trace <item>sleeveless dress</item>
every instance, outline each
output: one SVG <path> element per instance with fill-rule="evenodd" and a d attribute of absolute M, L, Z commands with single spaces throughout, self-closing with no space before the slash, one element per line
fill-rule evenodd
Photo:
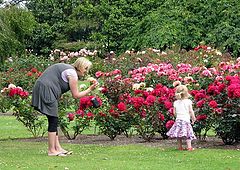
<path fill-rule="evenodd" d="M 43 114 L 51 116 L 58 117 L 58 101 L 63 93 L 64 93 L 70 90 L 69 83 L 64 81 L 61 76 L 62 72 L 65 70 L 69 69 L 73 69 L 75 70 L 73 66 L 69 64 L 61 63 L 57 63 L 47 68 L 43 73 L 37 80 L 33 88 L 32 95 L 32 103 L 31 103 L 34 108 L 39 111 Z"/>

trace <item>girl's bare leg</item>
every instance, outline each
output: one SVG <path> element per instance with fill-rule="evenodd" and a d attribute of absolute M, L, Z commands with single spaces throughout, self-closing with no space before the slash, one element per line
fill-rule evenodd
<path fill-rule="evenodd" d="M 178 149 L 181 150 L 183 149 L 182 144 L 182 138 L 177 138 L 178 144 Z"/>
<path fill-rule="evenodd" d="M 188 139 L 186 140 L 187 146 L 188 149 L 192 149 L 191 141 L 192 140 Z"/>

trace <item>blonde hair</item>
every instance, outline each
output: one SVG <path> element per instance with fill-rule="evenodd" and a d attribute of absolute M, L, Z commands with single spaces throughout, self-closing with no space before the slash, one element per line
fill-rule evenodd
<path fill-rule="evenodd" d="M 89 71 L 89 70 L 92 66 L 92 62 L 87 59 L 88 58 L 83 57 L 79 57 L 72 65 L 78 70 L 80 70 L 85 67 L 86 68 L 87 66 L 87 71 Z"/>
<path fill-rule="evenodd" d="M 187 86 L 183 85 L 179 85 L 176 87 L 175 96 L 177 100 L 179 100 L 186 99 L 190 97 L 190 93 L 189 95 Z"/>

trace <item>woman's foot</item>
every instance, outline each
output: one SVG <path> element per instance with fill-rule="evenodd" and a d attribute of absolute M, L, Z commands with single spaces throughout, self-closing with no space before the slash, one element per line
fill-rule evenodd
<path fill-rule="evenodd" d="M 60 152 L 67 155 L 71 155 L 73 152 L 74 151 L 69 151 L 62 149 Z"/>
<path fill-rule="evenodd" d="M 48 156 L 66 156 L 68 155 L 61 152 L 57 152 L 55 153 L 48 153 Z"/>

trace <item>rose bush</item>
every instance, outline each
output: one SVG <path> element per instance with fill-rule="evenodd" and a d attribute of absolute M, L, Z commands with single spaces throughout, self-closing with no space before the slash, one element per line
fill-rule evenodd
<path fill-rule="evenodd" d="M 16 87 L 15 85 L 11 84 L 9 86 L 2 89 L 1 92 L 1 101 L 5 103 L 3 103 L 5 111 L 8 110 L 12 111 L 13 115 L 15 116 L 17 120 L 21 122 L 33 136 L 33 137 L 37 137 L 42 136 L 46 133 L 47 129 L 45 122 L 45 116 L 43 116 L 33 109 L 30 104 L 31 104 L 31 97 L 29 94 L 29 92 L 24 90 L 20 87 Z"/>
<path fill-rule="evenodd" d="M 132 86 L 134 82 L 138 82 L 139 84 L 144 83 L 153 90 L 153 89 L 159 82 L 163 82 L 167 88 L 172 88 L 174 83 L 175 82 L 179 82 L 188 86 L 193 97 L 192 99 L 194 104 L 195 113 L 197 118 L 196 124 L 194 126 L 195 131 L 199 139 L 205 139 L 208 131 L 212 128 L 215 123 L 216 117 L 215 113 L 221 113 L 223 109 L 219 104 L 218 98 L 219 94 L 224 94 L 222 90 L 224 86 L 223 84 L 219 84 L 218 90 L 214 90 L 213 84 L 217 81 L 221 79 L 221 77 L 225 75 L 236 74 L 239 67 L 239 63 L 240 59 L 238 58 L 235 63 L 233 62 L 223 62 L 218 65 L 214 62 L 214 67 L 210 67 L 208 68 L 203 66 L 193 66 L 189 64 L 182 63 L 178 64 L 174 67 L 171 63 L 162 63 L 156 64 L 150 63 L 146 66 L 140 67 L 132 70 L 128 72 L 128 82 L 132 82 Z M 132 110 L 135 107 L 129 106 L 131 99 L 125 99 L 125 104 L 127 104 L 130 112 L 136 113 L 136 110 Z M 111 93 L 111 91 L 108 91 L 108 95 L 111 96 L 112 95 L 119 100 L 118 96 L 123 93 Z M 132 96 L 130 97 L 135 97 L 133 91 L 129 91 L 129 87 L 127 92 L 126 90 L 124 91 Z M 210 49 L 204 53 L 210 54 L 217 53 L 217 52 Z M 146 109 L 143 109 L 140 115 L 146 115 Z M 124 88 L 125 84 L 123 82 L 120 87 Z M 112 86 L 113 91 L 117 89 L 113 89 L 119 86 Z M 158 107 L 160 111 L 165 110 L 158 106 Z M 234 98 L 233 102 L 235 102 L 239 99 Z M 145 100 L 145 98 L 142 98 L 142 104 Z M 217 56 L 221 56 L 221 54 L 214 54 Z M 104 75 L 103 71 L 100 75 Z M 126 77 L 126 75 L 122 75 L 122 77 Z M 214 61 L 215 60 L 211 58 L 213 62 Z M 147 97 L 142 95 L 141 97 Z M 219 61 L 219 59 L 215 61 Z"/>
<path fill-rule="evenodd" d="M 61 130 L 66 138 L 72 140 L 74 139 L 86 129 L 90 127 L 95 115 L 93 114 L 97 111 L 93 107 L 91 100 L 94 96 L 89 96 L 83 97 L 78 101 L 72 98 L 70 93 L 66 93 L 62 98 L 60 101 L 59 108 L 60 108 L 59 115 L 60 113 L 59 120 L 59 126 Z M 101 104 L 101 99 L 97 98 L 100 104 Z"/>
<path fill-rule="evenodd" d="M 197 120 L 194 125 L 194 129 L 199 139 L 204 139 L 209 129 L 214 128 L 218 136 L 222 138 L 225 143 L 232 143 L 239 140 L 239 76 L 240 58 L 233 60 L 223 55 L 219 51 L 206 46 L 200 46 L 192 51 L 179 53 L 175 50 L 162 51 L 154 49 L 140 52 L 132 51 L 128 51 L 119 57 L 104 58 L 103 60 L 95 58 L 98 63 L 93 63 L 100 66 L 107 63 L 109 67 L 105 68 L 97 67 L 101 69 L 96 72 L 95 76 L 101 84 L 101 93 L 96 93 L 103 104 L 98 108 L 94 108 L 91 106 L 80 109 L 78 101 L 73 100 L 70 96 L 64 96 L 59 105 L 60 123 L 65 134 L 69 138 L 73 139 L 85 129 L 91 125 L 94 121 L 100 132 L 106 135 L 113 140 L 117 135 L 123 134 L 129 137 L 133 129 L 146 140 L 151 140 L 155 133 L 160 133 L 164 139 L 167 131 L 172 125 L 174 121 L 174 117 L 172 114 L 172 103 L 174 100 L 174 87 L 179 83 L 187 85 L 191 93 Z M 29 90 L 41 69 L 37 65 L 33 65 L 24 71 L 19 71 L 18 74 L 23 73 L 26 79 L 21 83 L 28 85 Z M 1 73 L 4 86 L 10 82 L 10 78 L 20 83 L 23 76 L 14 76 L 17 69 L 10 62 L 9 66 Z M 2 93 L 0 97 L 1 104 L 4 103 L 0 110 L 4 111 L 13 108 L 14 99 L 10 102 L 6 95 Z M 89 102 L 90 98 L 84 100 Z M 81 101 L 82 105 L 85 102 Z M 12 75 L 7 77 L 6 75 Z"/>
<path fill-rule="evenodd" d="M 129 112 L 133 114 L 134 124 L 135 129 L 137 132 L 144 140 L 149 141 L 152 139 L 157 132 L 160 133 L 163 138 L 167 138 L 167 135 L 166 135 L 168 128 L 166 125 L 169 120 L 173 120 L 174 119 L 173 110 L 173 105 L 172 105 L 174 94 L 174 90 L 165 86 L 161 84 L 157 84 L 155 88 L 137 89 L 135 90 L 133 95 L 129 97 L 127 101 L 128 101 L 129 109 L 130 107 Z"/>
<path fill-rule="evenodd" d="M 54 62 L 43 57 L 38 57 L 34 55 L 30 54 L 27 55 L 11 57 L 8 60 L 4 61 L 3 67 L 1 67 L 0 76 L 1 77 L 0 86 L 1 89 L 5 87 L 9 84 L 15 84 L 21 87 L 30 92 L 32 89 L 35 82 L 37 78 L 41 75 L 45 68 L 52 64 Z"/>
<path fill-rule="evenodd" d="M 217 135 L 222 138 L 223 142 L 226 144 L 232 144 L 240 140 L 240 136 L 239 132 L 240 128 L 240 109 L 239 105 L 240 101 L 240 78 L 237 74 L 233 76 L 226 76 L 224 79 L 223 83 L 216 83 L 216 87 L 218 87 L 218 89 L 221 89 L 221 93 L 218 94 L 216 98 L 219 107 L 217 111 L 216 112 L 215 117 L 216 119 L 214 127 L 215 130 Z"/>
<path fill-rule="evenodd" d="M 128 109 L 126 104 L 120 100 L 119 98 L 120 102 L 116 104 L 111 104 L 108 99 L 105 95 L 101 95 L 102 103 L 103 103 L 95 117 L 96 126 L 100 129 L 100 133 L 104 134 L 110 138 L 112 140 L 114 140 L 117 135 L 123 134 L 127 137 L 129 137 L 132 133 L 131 129 L 133 121 L 133 117 L 131 113 Z"/>

